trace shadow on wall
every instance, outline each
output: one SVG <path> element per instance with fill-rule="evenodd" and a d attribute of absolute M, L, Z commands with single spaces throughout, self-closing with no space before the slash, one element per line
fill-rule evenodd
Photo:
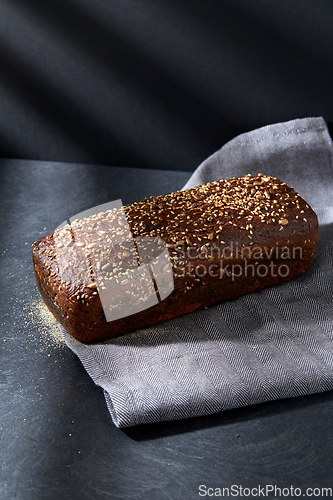
<path fill-rule="evenodd" d="M 331 3 L 325 7 L 302 1 L 289 5 L 286 1 L 268 6 L 261 1 L 253 7 L 243 0 L 219 2 L 212 0 L 204 3 L 183 0 L 179 2 L 157 1 L 89 2 L 85 0 L 60 0 L 44 3 L 40 0 L 18 0 L 14 5 L 0 6 L 0 66 L 1 70 L 0 99 L 2 106 L 0 121 L 0 155 L 5 157 L 186 170 L 194 170 L 201 161 L 237 134 L 266 124 L 309 115 L 333 115 L 332 81 L 333 65 L 329 54 L 332 38 L 327 12 L 333 8 Z"/>

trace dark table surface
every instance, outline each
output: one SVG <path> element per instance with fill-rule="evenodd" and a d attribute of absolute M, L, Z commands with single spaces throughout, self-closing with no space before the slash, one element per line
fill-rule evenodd
<path fill-rule="evenodd" d="M 0 163 L 1 217 L 0 241 L 1 263 L 1 296 L 0 379 L 1 394 L 0 413 L 0 500 L 96 500 L 113 499 L 172 500 L 216 497 L 220 493 L 231 498 L 287 498 L 310 495 L 317 498 L 325 498 L 326 492 L 322 488 L 333 488 L 333 392 L 272 402 L 204 417 L 135 427 L 125 430 L 118 430 L 111 421 L 102 390 L 93 383 L 78 359 L 62 342 L 55 322 L 42 304 L 34 280 L 31 261 L 31 245 L 35 240 L 52 231 L 67 218 L 86 209 L 120 198 L 125 205 L 153 194 L 162 194 L 180 189 L 190 176 L 190 172 L 182 172 L 66 164 L 2 159 Z"/>

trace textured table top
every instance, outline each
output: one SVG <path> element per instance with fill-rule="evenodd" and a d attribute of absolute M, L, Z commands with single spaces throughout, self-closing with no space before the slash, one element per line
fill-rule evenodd
<path fill-rule="evenodd" d="M 325 498 L 322 488 L 333 488 L 332 468 L 333 442 L 333 392 L 272 402 L 206 417 L 136 427 L 123 431 L 114 426 L 107 410 L 102 390 L 93 383 L 76 357 L 63 343 L 56 324 L 41 302 L 34 280 L 31 261 L 31 244 L 40 237 L 52 231 L 67 218 L 91 207 L 121 198 L 124 204 L 140 200 L 146 196 L 167 193 L 182 187 L 191 173 L 0 159 L 1 219 L 0 239 L 1 271 L 0 398 L 0 500 L 77 500 L 132 499 L 153 500 L 206 498 L 220 495 L 275 498 L 309 495 Z"/>

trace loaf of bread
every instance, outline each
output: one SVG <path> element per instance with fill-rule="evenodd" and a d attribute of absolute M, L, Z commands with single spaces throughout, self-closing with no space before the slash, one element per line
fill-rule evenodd
<path fill-rule="evenodd" d="M 85 343 L 104 341 L 205 307 L 296 278 L 309 268 L 315 251 L 318 233 L 317 215 L 291 186 L 275 178 L 261 174 L 249 176 L 222 180 L 161 196 L 154 196 L 129 206 L 112 208 L 72 222 L 33 243 L 33 263 L 36 280 L 43 300 L 61 325 L 76 339 Z"/>

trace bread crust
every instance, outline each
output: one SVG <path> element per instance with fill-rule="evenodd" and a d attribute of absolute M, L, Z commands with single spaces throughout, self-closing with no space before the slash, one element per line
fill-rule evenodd
<path fill-rule="evenodd" d="M 85 343 L 101 342 L 202 308 L 293 279 L 302 274 L 310 267 L 317 243 L 318 223 L 316 214 L 294 189 L 278 179 L 261 174 L 218 181 L 162 196 L 153 196 L 138 203 L 96 214 L 59 229 L 35 242 L 32 249 L 33 265 L 37 284 L 42 298 L 59 323 L 76 339 Z M 134 314 L 125 314 L 134 310 L 124 304 L 123 317 L 107 322 L 100 295 L 105 285 L 116 279 L 126 297 L 133 295 L 128 278 L 129 263 L 133 255 L 132 239 L 145 238 L 157 246 L 158 252 L 166 246 L 173 273 L 164 276 L 165 280 L 160 287 L 155 286 L 159 292 L 173 283 L 173 291 L 157 303 Z M 110 251 L 112 245 L 117 251 Z"/>

